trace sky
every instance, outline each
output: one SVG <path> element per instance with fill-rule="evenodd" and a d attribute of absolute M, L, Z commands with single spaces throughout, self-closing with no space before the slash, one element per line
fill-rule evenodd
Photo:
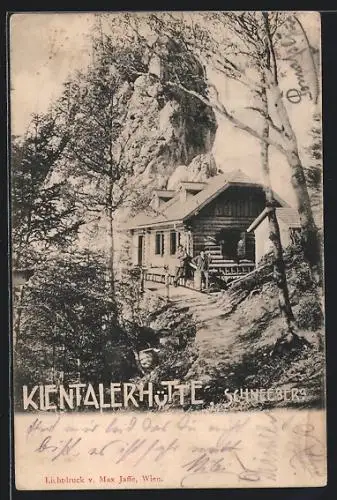
<path fill-rule="evenodd" d="M 61 92 L 62 84 L 73 70 L 81 68 L 90 61 L 90 42 L 88 36 L 93 20 L 93 15 L 87 14 L 30 13 L 32 14 L 15 14 L 11 17 L 10 34 L 11 126 L 13 134 L 21 135 L 25 132 L 32 113 L 45 112 L 52 100 L 56 98 Z"/>
<path fill-rule="evenodd" d="M 23 135 L 34 112 L 45 112 L 52 101 L 60 95 L 63 83 L 74 69 L 79 69 L 88 64 L 91 56 L 89 34 L 94 21 L 94 13 L 24 13 L 11 16 L 10 35 L 10 52 L 11 126 L 12 134 Z M 240 168 L 257 180 L 261 180 L 259 162 L 259 142 L 248 134 L 234 127 L 224 118 L 217 116 L 218 126 L 213 152 L 219 167 L 226 171 Z M 308 98 L 303 98 L 300 103 L 292 104 L 286 101 L 288 110 L 292 124 L 297 134 L 300 150 L 308 143 L 308 132 L 314 107 Z M 273 172 L 272 181 L 274 189 L 293 206 L 295 201 L 294 194 L 289 186 L 290 173 L 286 162 L 282 155 L 271 148 L 270 158 Z M 244 109 L 247 104 L 243 90 L 240 85 L 234 83 L 210 70 L 209 75 L 210 81 L 216 85 L 221 96 L 228 109 Z M 319 46 L 320 31 L 318 13 L 300 13 L 300 18 L 310 41 Z M 286 75 L 280 79 L 280 87 L 285 91 L 297 85 L 296 75 L 294 71 L 286 71 Z M 253 128 L 257 126 L 256 118 L 250 113 L 243 111 L 241 115 Z"/>

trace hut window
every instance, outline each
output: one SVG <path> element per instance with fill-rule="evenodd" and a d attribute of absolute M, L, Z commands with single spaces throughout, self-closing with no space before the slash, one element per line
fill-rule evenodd
<path fill-rule="evenodd" d="M 155 254 L 158 255 L 164 255 L 164 233 L 161 232 L 157 232 L 155 235 Z"/>
<path fill-rule="evenodd" d="M 177 234 L 175 231 L 171 231 L 170 234 L 170 255 L 174 255 L 176 253 L 177 243 Z"/>

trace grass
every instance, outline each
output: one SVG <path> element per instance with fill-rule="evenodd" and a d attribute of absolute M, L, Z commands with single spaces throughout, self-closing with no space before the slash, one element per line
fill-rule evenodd
<path fill-rule="evenodd" d="M 205 406 L 212 411 L 221 411 L 227 408 L 228 399 L 224 392 L 226 387 L 231 391 L 242 388 L 253 389 L 274 389 L 289 390 L 300 387 L 305 393 L 300 400 L 257 403 L 253 401 L 241 401 L 231 406 L 234 410 L 260 409 L 278 406 L 319 407 L 324 404 L 323 390 L 325 361 L 323 316 L 320 304 L 320 294 L 311 280 L 309 270 L 298 250 L 290 248 L 285 252 L 289 290 L 293 309 L 298 325 L 297 334 L 310 343 L 281 354 L 271 354 L 277 339 L 281 336 L 284 329 L 283 321 L 279 314 L 277 290 L 272 278 L 271 256 L 267 257 L 260 271 L 237 283 L 219 298 L 219 315 L 207 321 L 197 330 L 195 344 L 189 347 L 189 357 L 183 351 L 178 357 L 184 364 L 176 372 L 182 379 L 203 381 Z M 169 356 L 163 361 L 159 371 L 162 378 L 167 373 L 174 373 L 175 357 Z M 192 348 L 194 355 L 190 356 Z"/>

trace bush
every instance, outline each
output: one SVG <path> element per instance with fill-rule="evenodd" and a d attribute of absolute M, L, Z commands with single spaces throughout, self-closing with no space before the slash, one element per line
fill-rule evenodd
<path fill-rule="evenodd" d="M 313 296 L 309 296 L 302 299 L 299 303 L 296 318 L 297 323 L 299 328 L 316 331 L 323 323 L 323 314 L 317 297 Z"/>
<path fill-rule="evenodd" d="M 21 305 L 22 311 L 15 353 L 15 383 L 18 388 L 24 383 L 30 385 L 52 383 L 60 379 L 66 384 L 81 379 L 81 382 L 107 382 L 111 380 L 128 380 L 138 372 L 132 349 L 132 340 L 125 329 L 119 324 L 115 304 L 106 289 L 106 267 L 100 256 L 78 252 L 71 255 L 62 254 L 47 263 L 36 272 L 25 290 Z"/>

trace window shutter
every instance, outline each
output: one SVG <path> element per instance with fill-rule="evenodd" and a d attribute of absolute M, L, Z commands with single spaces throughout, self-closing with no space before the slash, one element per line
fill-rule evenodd
<path fill-rule="evenodd" d="M 164 233 L 161 233 L 161 255 L 164 255 L 165 249 L 165 242 Z"/>
<path fill-rule="evenodd" d="M 170 254 L 173 255 L 176 253 L 177 239 L 177 234 L 175 231 L 171 231 L 170 234 Z"/>
<path fill-rule="evenodd" d="M 160 233 L 156 233 L 155 236 L 155 253 L 156 255 L 160 255 L 161 253 L 161 235 Z"/>

